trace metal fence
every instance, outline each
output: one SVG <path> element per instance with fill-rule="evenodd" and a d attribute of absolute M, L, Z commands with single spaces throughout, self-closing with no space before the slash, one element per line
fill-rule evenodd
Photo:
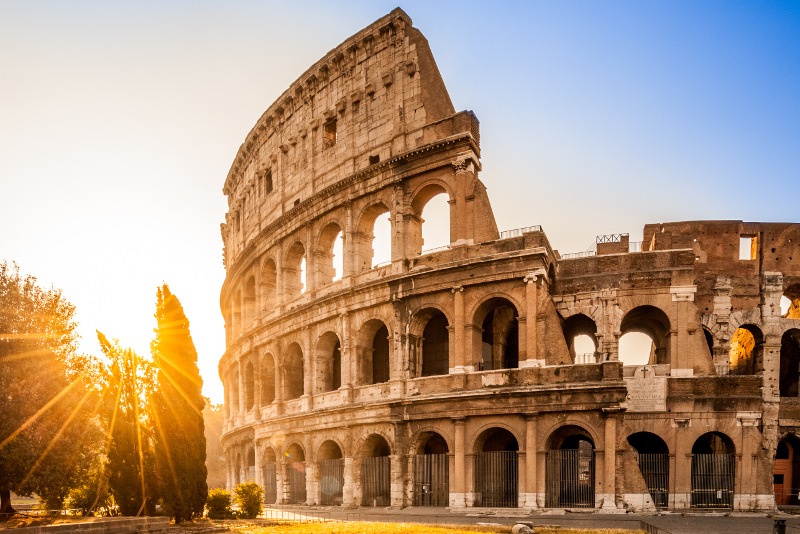
<path fill-rule="evenodd" d="M 547 452 L 546 477 L 546 506 L 553 508 L 573 508 L 594 507 L 595 503 L 594 484 L 594 452 L 583 452 L 577 448 L 570 450 L 552 450 Z"/>
<path fill-rule="evenodd" d="M 734 487 L 735 457 L 730 454 L 694 454 L 692 458 L 691 473 L 691 508 L 732 508 L 733 502 Z"/>
<path fill-rule="evenodd" d="M 640 454 L 637 453 L 637 460 L 640 471 L 646 484 L 654 505 L 658 508 L 665 508 L 668 506 L 669 488 L 669 455 L 652 453 Z"/>
<path fill-rule="evenodd" d="M 434 247 L 436 248 L 425 249 L 421 251 L 420 255 L 425 255 L 439 252 L 451 249 L 449 245 L 444 245 L 446 246 Z"/>
<path fill-rule="evenodd" d="M 296 504 L 305 503 L 307 500 L 306 485 L 305 462 L 293 462 L 287 466 L 289 482 L 289 491 L 288 504 Z"/>
<path fill-rule="evenodd" d="M 486 507 L 518 507 L 518 453 L 514 451 L 508 452 L 483 452 L 475 455 L 475 506 Z"/>
<path fill-rule="evenodd" d="M 263 466 L 264 500 L 265 504 L 274 504 L 277 500 L 277 471 L 275 463 L 268 463 Z"/>
<path fill-rule="evenodd" d="M 382 457 L 367 457 L 362 459 L 362 470 L 361 474 L 362 488 L 362 506 L 376 506 L 383 507 L 391 505 L 391 460 L 387 455 Z"/>
<path fill-rule="evenodd" d="M 344 459 L 332 459 L 328 460 L 321 460 L 319 464 L 320 488 L 322 505 L 335 506 L 341 505 L 343 501 L 344 471 Z"/>
<path fill-rule="evenodd" d="M 520 228 L 516 229 L 508 230 L 500 232 L 500 236 L 499 239 L 503 239 L 522 236 L 524 233 L 535 232 L 541 232 L 542 230 L 541 225 L 535 225 L 533 226 Z"/>
<path fill-rule="evenodd" d="M 414 460 L 414 487 L 413 500 L 414 506 L 432 506 L 445 507 L 449 505 L 449 467 L 447 454 L 427 454 L 425 455 L 415 455 Z"/>

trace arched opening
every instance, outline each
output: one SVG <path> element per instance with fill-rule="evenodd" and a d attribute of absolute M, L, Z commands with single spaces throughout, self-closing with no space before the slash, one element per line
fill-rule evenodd
<path fill-rule="evenodd" d="M 252 363 L 249 361 L 245 367 L 245 378 L 244 382 L 245 390 L 245 411 L 251 411 L 254 407 L 255 403 L 254 386 L 254 372 Z"/>
<path fill-rule="evenodd" d="M 286 467 L 289 484 L 289 491 L 288 500 L 289 504 L 301 504 L 307 502 L 306 479 L 306 465 L 304 451 L 298 444 L 293 444 L 286 450 Z"/>
<path fill-rule="evenodd" d="M 449 373 L 449 337 L 448 322 L 446 316 L 441 311 L 433 309 L 429 311 L 430 317 L 423 331 L 422 342 L 422 356 L 421 375 L 426 376 L 445 375 Z"/>
<path fill-rule="evenodd" d="M 305 265 L 306 261 L 305 254 L 305 249 L 301 242 L 295 242 L 288 251 L 285 264 L 283 268 L 283 274 L 285 294 L 288 301 L 300 296 L 305 290 L 306 285 L 305 274 Z"/>
<path fill-rule="evenodd" d="M 508 430 L 495 427 L 483 431 L 477 438 L 473 447 L 475 460 L 475 506 L 488 507 L 518 507 L 518 456 L 519 446 L 516 437 Z"/>
<path fill-rule="evenodd" d="M 709 432 L 699 437 L 695 442 L 692 449 L 691 482 L 691 508 L 732 508 L 735 476 L 735 448 L 731 438 L 719 432 Z"/>
<path fill-rule="evenodd" d="M 330 223 L 321 231 L 319 239 L 318 248 L 315 254 L 315 262 L 317 269 L 317 286 L 321 287 L 341 278 L 343 271 L 343 241 L 341 227 L 335 223 Z"/>
<path fill-rule="evenodd" d="M 413 468 L 414 472 L 414 491 L 413 496 L 414 506 L 431 506 L 444 507 L 449 505 L 449 467 L 448 454 L 449 450 L 445 439 L 436 432 L 425 432 L 420 435 L 418 444 L 415 452 Z"/>
<path fill-rule="evenodd" d="M 448 246 L 453 241 L 450 229 L 450 211 L 449 196 L 445 188 L 438 184 L 428 184 L 417 192 L 411 204 L 412 210 L 412 215 L 408 217 L 409 256 L 416 256 L 426 251 Z"/>
<path fill-rule="evenodd" d="M 367 208 L 362 215 L 358 227 L 358 233 L 355 237 L 356 241 L 356 260 L 358 272 L 362 272 L 391 261 L 392 242 L 391 219 L 382 215 L 390 213 L 389 209 L 380 202 Z"/>
<path fill-rule="evenodd" d="M 792 284 L 785 290 L 780 302 L 782 317 L 789 319 L 800 319 L 800 284 Z"/>
<path fill-rule="evenodd" d="M 562 330 L 573 362 L 577 364 L 596 363 L 597 359 L 597 339 L 596 335 L 597 329 L 595 321 L 584 314 L 578 314 L 568 317 L 562 324 Z"/>
<path fill-rule="evenodd" d="M 262 313 L 270 313 L 275 307 L 277 303 L 277 269 L 273 260 L 269 259 L 264 264 L 261 274 L 261 293 Z"/>
<path fill-rule="evenodd" d="M 729 364 L 729 375 L 751 375 L 763 371 L 763 336 L 760 329 L 753 325 L 741 325 L 734 333 L 731 339 L 731 344 Z"/>
<path fill-rule="evenodd" d="M 255 452 L 253 448 L 249 448 L 247 455 L 247 464 L 246 481 L 255 481 L 255 471 L 256 467 L 255 458 Z"/>
<path fill-rule="evenodd" d="M 275 362 L 272 353 L 268 353 L 263 356 L 263 361 L 261 381 L 261 399 L 262 405 L 271 404 L 275 399 Z"/>
<path fill-rule="evenodd" d="M 359 343 L 356 349 L 359 365 L 359 383 L 365 385 L 384 383 L 389 381 L 390 377 L 391 346 L 388 329 L 384 323 L 377 319 L 372 319 L 364 324 L 361 328 L 359 336 Z"/>
<path fill-rule="evenodd" d="M 263 452 L 263 473 L 264 495 L 264 504 L 275 504 L 277 500 L 277 474 L 276 453 L 271 447 L 267 447 Z"/>
<path fill-rule="evenodd" d="M 244 317 L 244 324 L 246 329 L 251 327 L 255 318 L 256 287 L 255 278 L 251 276 L 247 281 L 245 286 Z"/>
<path fill-rule="evenodd" d="M 241 454 L 236 454 L 235 464 L 235 468 L 234 485 L 237 485 L 244 482 L 243 466 Z"/>
<path fill-rule="evenodd" d="M 231 391 L 231 400 L 233 416 L 237 416 L 240 412 L 239 377 L 239 371 L 234 371 L 231 376 L 231 383 L 230 387 Z"/>
<path fill-rule="evenodd" d="M 548 291 L 550 295 L 555 295 L 557 290 L 556 281 L 556 271 L 555 266 L 552 262 L 548 269 L 548 280 L 547 278 L 548 286 Z"/>
<path fill-rule="evenodd" d="M 548 447 L 546 469 L 546 506 L 554 508 L 593 508 L 595 503 L 595 495 L 594 491 L 595 477 L 594 453 L 595 445 L 589 432 L 579 426 L 567 425 L 555 430 L 548 439 Z"/>
<path fill-rule="evenodd" d="M 711 332 L 704 327 L 703 326 L 703 331 L 705 340 L 709 350 L 709 354 L 713 356 L 714 338 Z"/>
<path fill-rule="evenodd" d="M 344 472 L 344 461 L 342 452 L 339 446 L 334 441 L 326 440 L 320 447 L 318 455 L 319 461 L 319 480 L 321 497 L 320 500 L 322 505 L 331 506 L 338 506 L 342 504 L 343 500 Z"/>
<path fill-rule="evenodd" d="M 773 483 L 776 505 L 781 506 L 798 506 L 798 494 L 800 490 L 800 440 L 793 435 L 789 435 L 777 444 L 773 472 Z"/>
<path fill-rule="evenodd" d="M 626 365 L 663 364 L 668 363 L 671 339 L 670 334 L 670 322 L 667 316 L 662 310 L 650 305 L 643 305 L 635 308 L 626 313 L 621 323 L 620 330 L 622 334 L 619 343 L 619 359 Z"/>
<path fill-rule="evenodd" d="M 387 441 L 381 435 L 373 434 L 366 439 L 364 444 L 361 470 L 362 506 L 385 507 L 391 505 L 391 449 Z"/>
<path fill-rule="evenodd" d="M 236 291 L 232 306 L 233 310 L 234 326 L 234 333 L 238 336 L 243 330 L 242 322 L 241 303 L 241 291 Z"/>
<path fill-rule="evenodd" d="M 657 508 L 667 508 L 669 499 L 669 448 L 662 438 L 655 434 L 648 432 L 639 432 L 631 435 L 627 438 L 628 443 L 634 450 L 634 455 L 644 481 L 647 487 L 653 503 Z"/>
<path fill-rule="evenodd" d="M 476 311 L 473 318 L 474 331 L 473 338 L 473 352 L 481 355 L 480 370 L 491 370 L 511 368 L 517 368 L 519 364 L 519 345 L 518 312 L 515 306 L 507 299 L 500 297 L 494 297 L 481 304 Z"/>
<path fill-rule="evenodd" d="M 284 383 L 284 399 L 289 400 L 301 397 L 304 393 L 304 363 L 302 350 L 298 343 L 292 343 L 287 349 L 285 358 Z"/>
<path fill-rule="evenodd" d="M 321 393 L 338 390 L 341 386 L 341 345 L 338 336 L 334 333 L 329 331 L 323 334 L 318 340 L 316 352 L 316 393 Z"/>
<path fill-rule="evenodd" d="M 780 361 L 780 370 L 779 385 L 781 397 L 798 397 L 798 383 L 800 380 L 800 329 L 790 329 L 784 333 L 781 340 Z"/>

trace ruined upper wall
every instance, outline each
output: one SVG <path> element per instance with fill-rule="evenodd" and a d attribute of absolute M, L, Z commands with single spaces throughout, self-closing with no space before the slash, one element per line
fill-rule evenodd
<path fill-rule="evenodd" d="M 317 192 L 353 174 L 419 146 L 423 140 L 423 128 L 452 116 L 455 111 L 425 37 L 412 24 L 411 18 L 398 8 L 346 40 L 305 72 L 265 112 L 247 136 L 235 157 L 222 191 L 228 196 L 229 210 L 222 231 L 228 256 L 237 252 L 259 230 Z"/>

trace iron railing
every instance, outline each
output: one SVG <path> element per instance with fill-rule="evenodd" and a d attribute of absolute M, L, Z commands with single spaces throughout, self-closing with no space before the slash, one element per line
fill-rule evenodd
<path fill-rule="evenodd" d="M 337 506 L 342 504 L 343 500 L 344 472 L 344 459 L 330 459 L 319 461 L 319 469 L 321 500 L 321 505 L 332 506 Z"/>
<path fill-rule="evenodd" d="M 524 233 L 535 232 L 541 232 L 542 229 L 541 225 L 535 225 L 533 226 L 520 228 L 516 229 L 508 230 L 500 232 L 500 236 L 499 239 L 503 239 L 522 236 Z"/>
<path fill-rule="evenodd" d="M 597 363 L 595 353 L 581 353 L 575 355 L 575 364 L 592 364 Z"/>
<path fill-rule="evenodd" d="M 627 233 L 622 233 L 618 234 L 612 234 L 596 236 L 596 243 L 616 243 L 621 242 L 622 237 L 627 237 L 630 235 Z"/>
<path fill-rule="evenodd" d="M 275 463 L 268 463 L 263 466 L 264 501 L 266 505 L 276 503 L 277 499 L 277 467 Z"/>
<path fill-rule="evenodd" d="M 501 452 L 483 452 L 475 455 L 475 506 L 486 507 L 518 507 L 518 453 L 514 451 L 505 451 Z"/>
<path fill-rule="evenodd" d="M 560 257 L 561 260 L 569 259 L 573 259 L 580 258 L 596 256 L 596 251 L 585 251 L 587 252 L 572 253 L 562 254 Z"/>
<path fill-rule="evenodd" d="M 362 506 L 370 506 L 385 507 L 391 505 L 391 462 L 390 457 L 386 456 L 380 457 L 367 457 L 362 459 L 362 470 L 361 474 L 362 488 Z"/>
<path fill-rule="evenodd" d="M 305 462 L 294 462 L 287 466 L 289 482 L 289 495 L 288 500 L 289 504 L 298 504 L 305 503 L 307 500 Z"/>
<path fill-rule="evenodd" d="M 392 261 L 390 260 L 388 261 L 382 262 L 377 264 L 372 267 L 372 269 L 375 269 L 388 266 L 392 264 Z"/>
<path fill-rule="evenodd" d="M 426 255 L 448 250 L 449 250 L 451 246 L 448 245 L 444 246 L 427 249 L 425 249 L 421 251 L 420 255 Z"/>
<path fill-rule="evenodd" d="M 449 467 L 447 454 L 426 454 L 414 456 L 414 492 L 413 496 L 414 506 L 432 506 L 445 507 L 449 505 Z"/>
<path fill-rule="evenodd" d="M 650 453 L 640 454 L 636 453 L 639 468 L 649 492 L 653 503 L 658 508 L 666 508 L 668 505 L 669 489 L 669 455 L 661 453 Z"/>
<path fill-rule="evenodd" d="M 735 456 L 730 454 L 694 454 L 692 458 L 691 471 L 691 508 L 732 508 L 734 488 Z"/>
<path fill-rule="evenodd" d="M 553 508 L 592 508 L 595 504 L 594 481 L 594 452 L 577 449 L 567 449 L 565 450 L 551 450 L 547 453 L 546 476 L 546 506 Z"/>

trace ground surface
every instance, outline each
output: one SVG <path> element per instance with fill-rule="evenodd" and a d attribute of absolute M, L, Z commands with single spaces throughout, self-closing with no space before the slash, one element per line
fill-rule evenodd
<path fill-rule="evenodd" d="M 475 534 L 475 532 L 494 533 L 510 533 L 510 527 L 494 527 L 473 528 L 454 525 L 443 525 L 436 527 L 425 525 L 419 525 L 395 523 L 353 522 L 351 523 L 334 523 L 292 524 L 274 526 L 237 528 L 236 531 L 248 534 Z M 644 531 L 637 531 L 614 529 L 536 529 L 536 534 L 645 534 Z"/>

